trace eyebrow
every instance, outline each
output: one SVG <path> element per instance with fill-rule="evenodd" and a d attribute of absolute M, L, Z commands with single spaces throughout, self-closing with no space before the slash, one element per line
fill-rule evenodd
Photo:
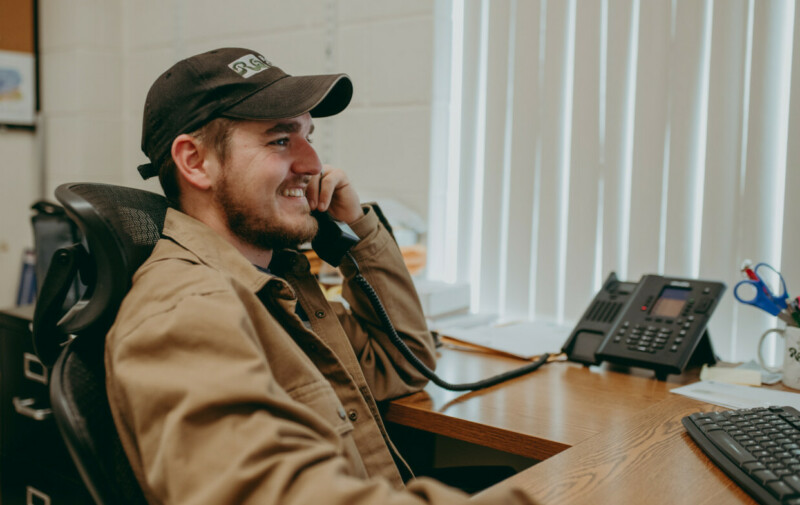
<path fill-rule="evenodd" d="M 266 134 L 283 133 L 297 133 L 300 129 L 300 123 L 295 121 L 288 120 L 276 123 L 275 125 L 269 128 L 265 132 Z M 312 122 L 309 132 L 309 136 L 314 130 L 314 124 Z"/>

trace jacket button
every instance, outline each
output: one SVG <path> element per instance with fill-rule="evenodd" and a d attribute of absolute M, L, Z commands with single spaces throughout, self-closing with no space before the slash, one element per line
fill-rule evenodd
<path fill-rule="evenodd" d="M 343 407 L 339 406 L 337 412 L 339 416 L 343 421 L 346 417 L 346 413 Z"/>
<path fill-rule="evenodd" d="M 315 312 L 315 316 L 320 319 L 325 317 L 325 313 L 323 310 L 319 310 Z"/>
<path fill-rule="evenodd" d="M 357 420 L 358 416 L 358 414 L 356 410 L 350 410 L 348 414 L 349 419 L 354 422 Z"/>

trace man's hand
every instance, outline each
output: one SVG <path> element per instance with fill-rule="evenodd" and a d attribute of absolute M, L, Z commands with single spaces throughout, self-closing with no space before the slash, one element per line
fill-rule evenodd
<path fill-rule="evenodd" d="M 323 165 L 323 171 L 318 175 L 313 176 L 307 189 L 306 195 L 311 209 L 329 213 L 334 219 L 350 224 L 364 215 L 359 198 L 349 179 L 343 170 L 327 165 Z"/>

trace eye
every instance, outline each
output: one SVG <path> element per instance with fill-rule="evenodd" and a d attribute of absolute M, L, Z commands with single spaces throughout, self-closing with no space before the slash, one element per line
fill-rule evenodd
<path fill-rule="evenodd" d="M 311 136 L 310 135 L 306 137 L 306 141 L 310 144 L 313 143 L 313 140 Z"/>
<path fill-rule="evenodd" d="M 284 147 L 288 145 L 289 143 L 289 138 L 287 137 L 284 137 L 277 139 L 268 143 L 271 145 L 276 145 Z"/>

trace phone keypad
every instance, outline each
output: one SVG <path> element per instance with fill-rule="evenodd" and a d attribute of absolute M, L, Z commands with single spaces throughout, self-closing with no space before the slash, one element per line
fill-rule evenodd
<path fill-rule="evenodd" d="M 631 324 L 630 321 L 624 321 L 614 337 L 613 342 L 619 344 L 624 344 L 629 350 L 643 352 L 652 354 L 657 352 L 666 348 L 668 342 L 673 332 L 671 328 L 663 326 L 659 326 L 638 324 Z M 668 349 L 673 352 L 677 352 L 679 344 L 683 342 L 682 334 L 674 340 L 672 346 Z M 685 335 L 685 331 L 679 332 Z"/>

